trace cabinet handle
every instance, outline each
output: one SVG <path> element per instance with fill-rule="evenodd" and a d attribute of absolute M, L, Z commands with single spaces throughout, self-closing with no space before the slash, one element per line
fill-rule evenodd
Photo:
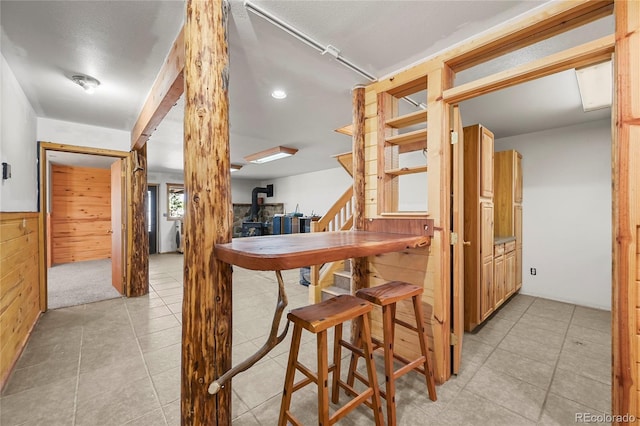
<path fill-rule="evenodd" d="M 463 245 L 466 246 L 470 246 L 471 244 L 471 242 L 469 241 L 463 241 Z"/>

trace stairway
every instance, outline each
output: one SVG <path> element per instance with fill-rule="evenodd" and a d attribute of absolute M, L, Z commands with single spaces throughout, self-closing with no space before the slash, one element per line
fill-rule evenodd
<path fill-rule="evenodd" d="M 333 273 L 334 280 L 333 285 L 326 287 L 321 290 L 321 300 L 323 301 L 336 296 L 344 294 L 351 294 L 351 271 L 350 260 L 344 260 L 344 268 Z"/>

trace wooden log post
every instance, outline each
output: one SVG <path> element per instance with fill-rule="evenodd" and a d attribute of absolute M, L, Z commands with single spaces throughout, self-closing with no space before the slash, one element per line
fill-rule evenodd
<path fill-rule="evenodd" d="M 353 197 L 354 201 L 353 214 L 353 230 L 365 230 L 365 88 L 362 86 L 355 86 L 352 92 L 353 110 L 353 134 L 352 138 L 353 164 Z M 367 257 L 360 257 L 351 259 L 352 281 L 352 291 L 354 292 L 362 288 L 368 287 L 367 262 Z M 356 326 L 355 321 L 352 325 L 352 340 L 356 337 Z"/>
<path fill-rule="evenodd" d="M 149 239 L 146 220 L 147 192 L 147 149 L 146 144 L 139 148 L 131 151 L 131 158 L 128 162 L 130 168 L 131 184 L 132 189 L 130 214 L 130 231 L 128 241 L 129 248 L 128 255 L 128 283 L 125 294 L 129 297 L 135 297 L 147 294 L 149 290 Z"/>
<path fill-rule="evenodd" d="M 228 75 L 229 64 L 227 38 L 228 4 L 221 0 L 204 1 L 188 0 L 187 5 L 185 32 L 185 119 L 184 123 L 185 221 L 184 284 L 183 314 L 181 397 L 181 420 L 183 425 L 229 425 L 231 421 L 231 382 L 227 383 L 215 396 L 208 393 L 209 384 L 231 367 L 231 322 L 232 308 L 231 287 L 232 281 L 231 266 L 218 260 L 213 253 L 215 244 L 230 242 L 232 237 L 229 142 Z"/>

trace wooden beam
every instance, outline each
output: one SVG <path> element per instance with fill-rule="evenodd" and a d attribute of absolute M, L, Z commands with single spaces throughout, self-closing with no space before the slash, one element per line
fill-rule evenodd
<path fill-rule="evenodd" d="M 638 287 L 640 283 L 640 187 L 640 95 L 640 1 L 615 1 L 616 29 L 616 53 L 613 58 L 616 81 L 614 120 L 616 126 L 613 136 L 613 201 L 613 264 L 612 349 L 613 354 L 612 415 L 630 414 L 639 418 L 640 396 L 637 380 L 639 355 L 636 343 L 639 339 L 637 329 L 640 319 L 637 313 Z"/>
<path fill-rule="evenodd" d="M 570 69 L 602 62 L 610 59 L 615 47 L 615 37 L 611 35 L 531 62 L 518 67 L 494 74 L 456 87 L 444 91 L 443 95 L 446 102 L 453 104 L 475 97 L 563 71 Z"/>
<path fill-rule="evenodd" d="M 184 289 L 182 330 L 181 420 L 183 425 L 231 425 L 231 381 L 214 395 L 208 393 L 208 386 L 231 367 L 232 307 L 232 281 L 231 266 L 215 258 L 214 249 L 217 244 L 230 242 L 232 237 L 232 222 L 229 145 L 229 104 L 228 100 L 229 64 L 227 37 L 228 3 L 222 0 L 203 1 L 189 0 L 187 4 L 185 31 L 185 130 L 184 139 L 185 177 Z"/>
<path fill-rule="evenodd" d="M 131 194 L 131 226 L 127 240 L 130 244 L 128 256 L 130 260 L 127 264 L 129 268 L 127 275 L 129 280 L 126 290 L 128 297 L 137 297 L 147 294 L 149 290 L 149 237 L 146 218 L 147 196 L 147 149 L 146 144 L 139 149 L 132 151 L 130 159 L 127 163 L 130 170 L 128 174 L 131 178 L 131 184 L 130 188 Z"/>
<path fill-rule="evenodd" d="M 139 149 L 145 144 L 156 128 L 182 95 L 184 91 L 184 78 L 183 73 L 185 61 L 185 53 L 184 26 L 179 33 L 154 83 L 131 133 L 131 149 Z"/>
<path fill-rule="evenodd" d="M 516 50 L 520 49 L 612 14 L 613 10 L 613 0 L 571 0 L 553 4 L 549 7 L 541 10 L 533 16 L 526 17 L 483 37 L 474 38 L 471 42 L 447 52 L 447 57 L 443 58 L 449 67 L 458 72 Z"/>

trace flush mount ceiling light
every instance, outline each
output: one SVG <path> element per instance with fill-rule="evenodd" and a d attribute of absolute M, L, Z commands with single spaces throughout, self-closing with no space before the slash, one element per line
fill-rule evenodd
<path fill-rule="evenodd" d="M 230 172 L 232 173 L 238 171 L 242 168 L 242 165 L 238 164 L 231 164 L 230 167 Z"/>
<path fill-rule="evenodd" d="M 294 155 L 298 151 L 297 149 L 280 146 L 272 148 L 244 157 L 245 160 L 253 163 L 260 164 Z"/>
<path fill-rule="evenodd" d="M 71 79 L 72 81 L 82 87 L 86 93 L 90 94 L 94 93 L 96 88 L 100 85 L 100 82 L 96 79 L 92 77 L 85 75 L 78 74 L 72 76 Z"/>
<path fill-rule="evenodd" d="M 587 112 L 611 106 L 612 102 L 612 94 L 613 90 L 612 79 L 612 62 L 608 61 L 596 65 L 578 69 L 575 70 L 584 111 Z"/>
<path fill-rule="evenodd" d="M 279 100 L 281 99 L 285 99 L 287 96 L 286 92 L 285 91 L 280 89 L 275 89 L 271 94 L 272 97 Z"/>

